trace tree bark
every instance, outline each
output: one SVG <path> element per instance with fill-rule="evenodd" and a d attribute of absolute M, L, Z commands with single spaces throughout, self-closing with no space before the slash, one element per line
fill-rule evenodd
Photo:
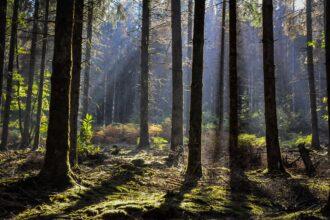
<path fill-rule="evenodd" d="M 71 175 L 71 170 L 69 160 L 69 124 L 70 92 L 70 86 L 72 62 L 72 47 L 73 18 L 74 10 L 74 0 L 57 0 L 54 47 L 53 68 L 51 79 L 51 94 L 49 114 L 49 119 L 45 159 L 43 168 L 39 174 L 42 181 L 56 188 L 63 188 L 72 185 L 74 182 Z"/>
<path fill-rule="evenodd" d="M 149 43 L 150 21 L 150 0 L 143 0 L 142 26 L 141 49 L 141 75 L 140 82 L 141 86 L 140 91 L 141 89 L 140 100 L 140 139 L 139 148 L 149 148 L 150 145 L 149 140 L 148 119 L 149 115 L 149 97 L 148 99 L 149 91 L 149 84 L 148 86 L 149 80 Z"/>
<path fill-rule="evenodd" d="M 263 18 L 263 48 L 264 70 L 264 85 L 265 107 L 266 136 L 267 154 L 268 168 L 269 172 L 285 172 L 284 167 L 282 161 L 280 149 L 279 145 L 278 132 L 277 122 L 276 99 L 275 73 L 274 54 L 274 47 L 273 12 L 273 0 L 263 0 L 262 12 Z"/>
<path fill-rule="evenodd" d="M 5 60 L 5 56 L 6 38 L 6 24 L 7 6 L 7 0 L 1 0 L 0 3 L 0 107 L 2 104 L 2 99 L 3 81 L 3 77 Z"/>
<path fill-rule="evenodd" d="M 83 21 L 84 0 L 75 0 L 75 7 L 74 22 L 73 35 L 72 46 L 73 56 L 72 79 L 71 83 L 70 100 L 70 162 L 72 166 L 76 166 L 78 164 L 77 153 L 77 144 L 78 124 L 79 102 L 80 83 L 81 73 L 82 46 Z"/>
<path fill-rule="evenodd" d="M 89 79 L 91 63 L 91 53 L 92 45 L 93 25 L 93 17 L 94 5 L 93 0 L 90 0 L 88 4 L 88 12 L 87 31 L 86 54 L 85 57 L 86 61 L 86 65 L 84 74 L 83 93 L 82 113 L 82 118 L 83 120 L 86 116 L 88 112 L 89 102 Z"/>
<path fill-rule="evenodd" d="M 187 57 L 189 65 L 189 66 L 186 71 L 186 75 L 185 79 L 186 83 L 185 100 L 185 125 L 186 125 L 185 129 L 185 133 L 188 137 L 189 133 L 189 122 L 190 102 L 190 96 L 191 76 L 191 69 L 190 65 L 192 60 L 192 49 L 193 21 L 193 2 L 192 0 L 188 0 L 188 18 L 187 45 Z"/>
<path fill-rule="evenodd" d="M 229 87 L 230 99 L 229 103 L 230 107 L 229 120 L 229 146 L 230 168 L 235 170 L 239 164 L 239 156 L 240 154 L 238 146 L 238 101 L 239 103 L 238 96 L 238 86 L 237 63 L 237 0 L 230 0 L 229 3 Z"/>
<path fill-rule="evenodd" d="M 216 104 L 216 112 L 218 119 L 218 124 L 216 130 L 216 138 L 214 155 L 214 161 L 218 161 L 221 151 L 221 147 L 223 127 L 224 118 L 224 72 L 225 50 L 225 42 L 226 20 L 226 1 L 222 1 L 222 14 L 221 29 L 220 50 L 219 75 L 218 80 L 219 80 L 218 84 L 218 88 Z"/>
<path fill-rule="evenodd" d="M 171 0 L 172 18 L 172 77 L 172 119 L 171 142 L 171 150 L 176 151 L 179 146 L 183 146 L 183 89 L 182 66 L 182 44 L 181 21 L 181 5 L 180 0 Z"/>
<path fill-rule="evenodd" d="M 24 118 L 24 127 L 23 134 L 21 142 L 21 147 L 28 147 L 30 143 L 30 127 L 31 119 L 32 97 L 32 93 L 34 77 L 35 73 L 34 74 L 35 69 L 36 57 L 37 37 L 38 27 L 39 2 L 39 0 L 35 0 L 34 9 L 33 23 L 32 34 L 31 44 L 30 55 L 30 59 L 28 77 L 28 86 L 26 102 L 26 106 Z"/>
<path fill-rule="evenodd" d="M 190 112 L 189 144 L 188 165 L 186 173 L 187 177 L 195 178 L 199 179 L 202 175 L 201 154 L 201 134 L 202 112 L 202 101 L 203 79 L 203 60 L 204 38 L 205 5 L 205 0 L 201 0 L 199 1 L 195 1 L 194 33 L 193 42 L 193 52 L 192 75 Z"/>
<path fill-rule="evenodd" d="M 10 116 L 10 107 L 12 99 L 13 73 L 14 68 L 15 46 L 16 48 L 18 21 L 18 16 L 19 0 L 14 0 L 13 9 L 12 21 L 11 28 L 11 36 L 10 41 L 9 56 L 8 63 L 7 80 L 6 95 L 6 99 L 4 107 L 3 118 L 3 125 L 1 141 L 1 149 L 5 149 L 7 145 L 8 139 L 9 126 Z"/>
<path fill-rule="evenodd" d="M 43 26 L 42 44 L 42 48 L 40 68 L 40 73 L 38 91 L 37 113 L 36 116 L 36 130 L 34 138 L 33 149 L 37 149 L 39 147 L 40 135 L 41 118 L 42 112 L 43 92 L 44 84 L 44 78 L 46 62 L 46 57 L 48 38 L 48 27 L 49 7 L 49 0 L 45 0 L 45 10 Z"/>
<path fill-rule="evenodd" d="M 326 62 L 326 69 L 327 85 L 327 89 L 328 103 L 327 101 L 328 107 L 328 122 L 329 132 L 328 151 L 328 162 L 330 165 L 330 11 L 330 4 L 329 0 L 325 0 L 325 38 L 326 46 L 325 44 Z"/>
<path fill-rule="evenodd" d="M 307 63 L 308 79 L 309 85 L 310 107 L 311 116 L 312 132 L 312 147 L 317 149 L 320 148 L 319 136 L 318 127 L 318 119 L 317 110 L 316 97 L 315 78 L 314 74 L 313 47 L 314 46 L 310 44 L 313 42 L 312 15 L 312 0 L 306 0 L 306 18 L 307 36 L 307 40 L 306 44 L 307 48 Z"/>

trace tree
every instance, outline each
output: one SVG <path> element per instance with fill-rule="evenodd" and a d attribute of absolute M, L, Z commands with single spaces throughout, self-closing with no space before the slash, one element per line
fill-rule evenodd
<path fill-rule="evenodd" d="M 263 20 L 263 48 L 264 70 L 264 85 L 265 107 L 266 136 L 267 158 L 268 164 L 268 168 L 269 172 L 284 172 L 279 144 L 277 123 L 276 100 L 275 73 L 274 56 L 274 46 L 273 13 L 273 0 L 263 0 L 262 10 Z"/>
<path fill-rule="evenodd" d="M 181 22 L 181 5 L 180 0 L 171 0 L 172 22 L 172 81 L 172 119 L 171 142 L 171 150 L 176 151 L 179 146 L 183 146 L 183 89 L 182 66 L 182 45 Z"/>
<path fill-rule="evenodd" d="M 69 112 L 70 104 L 69 100 L 70 92 L 70 87 L 72 60 L 72 51 L 71 47 L 72 43 L 74 4 L 74 0 L 57 0 L 55 30 L 54 49 L 53 64 L 51 80 L 51 94 L 49 114 L 49 120 L 46 147 L 46 151 L 44 165 L 39 175 L 40 179 L 46 183 L 59 188 L 65 187 L 73 184 L 74 182 L 71 175 L 71 170 L 69 162 Z"/>
<path fill-rule="evenodd" d="M 39 4 L 39 0 L 35 0 L 34 6 L 33 25 L 32 31 L 30 59 L 28 77 L 28 86 L 26 102 L 26 106 L 24 118 L 24 127 L 21 144 L 21 147 L 25 147 L 29 146 L 30 142 L 30 127 L 31 119 L 32 97 L 32 93 L 35 71 L 36 56 L 37 38 L 38 24 Z"/>
<path fill-rule="evenodd" d="M 216 131 L 216 143 L 214 155 L 214 160 L 216 161 L 219 157 L 219 155 L 221 151 L 221 141 L 223 128 L 223 124 L 224 120 L 223 121 L 224 113 L 224 72 L 225 50 L 225 43 L 226 21 L 226 3 L 224 0 L 222 3 L 222 16 L 221 27 L 220 52 L 219 78 L 219 82 L 218 86 L 216 112 L 218 119 L 218 123 Z"/>
<path fill-rule="evenodd" d="M 89 78 L 91 63 L 91 51 L 92 47 L 93 27 L 93 17 L 94 5 L 93 0 L 90 0 L 88 4 L 88 9 L 87 28 L 87 32 L 86 51 L 85 57 L 86 59 L 86 65 L 84 75 L 83 94 L 82 113 L 82 118 L 85 118 L 88 112 L 89 98 L 89 87 L 90 82 Z"/>
<path fill-rule="evenodd" d="M 3 125 L 1 141 L 1 149 L 4 149 L 7 145 L 9 128 L 10 114 L 10 107 L 12 99 L 12 91 L 14 64 L 15 50 L 17 39 L 18 16 L 19 2 L 18 0 L 14 0 L 12 20 L 11 29 L 10 46 L 9 51 L 8 66 L 7 75 L 6 96 L 3 115 Z"/>
<path fill-rule="evenodd" d="M 329 134 L 328 153 L 328 161 L 330 164 L 330 100 L 330 56 L 330 15 L 329 10 L 330 12 L 330 5 L 329 1 L 324 1 L 325 3 L 325 42 L 326 42 L 325 46 L 326 60 L 326 69 L 327 85 L 327 89 L 328 103 L 327 101 L 328 107 L 328 112 L 329 118 L 328 122 L 329 128 Z"/>
<path fill-rule="evenodd" d="M 148 86 L 149 80 L 149 43 L 150 21 L 150 0 L 143 0 L 142 25 L 141 49 L 141 68 L 140 87 L 141 85 L 140 92 L 140 139 L 139 148 L 147 148 L 150 146 L 149 139 L 148 123 L 149 111 L 149 97 L 148 99 L 149 91 L 149 84 Z"/>
<path fill-rule="evenodd" d="M 306 20 L 307 36 L 307 40 L 306 44 L 307 48 L 307 63 L 308 79 L 309 85 L 310 107 L 311 116 L 312 132 L 312 147 L 315 148 L 320 148 L 319 136 L 318 127 L 318 117 L 317 113 L 316 96 L 315 80 L 314 73 L 314 69 L 313 42 L 313 38 L 312 17 L 312 0 L 306 0 Z"/>
<path fill-rule="evenodd" d="M 1 0 L 0 3 L 0 107 L 2 103 L 2 99 L 3 81 L 4 66 L 5 60 L 5 56 L 6 38 L 6 23 L 7 5 L 7 0 Z"/>
<path fill-rule="evenodd" d="M 229 117 L 229 149 L 230 165 L 231 169 L 235 169 L 239 162 L 238 136 L 238 86 L 237 63 L 237 0 L 230 0 L 229 3 L 229 86 L 230 100 L 229 106 L 230 110 Z"/>
<path fill-rule="evenodd" d="M 48 27 L 49 7 L 49 0 L 45 0 L 45 10 L 43 26 L 42 43 L 42 47 L 40 69 L 39 83 L 38 90 L 37 112 L 36 117 L 36 130 L 34 138 L 33 147 L 35 149 L 37 149 L 39 145 L 40 135 L 40 129 L 41 119 L 42 107 L 43 97 L 44 79 L 45 72 L 46 58 L 47 47 L 48 37 Z"/>
<path fill-rule="evenodd" d="M 201 0 L 199 1 L 195 1 L 194 34 L 193 41 L 193 50 L 192 73 L 191 95 L 190 112 L 190 121 L 189 140 L 189 144 L 188 165 L 186 173 L 187 177 L 195 178 L 199 178 L 202 176 L 201 153 L 201 134 L 202 112 L 202 100 L 203 78 L 203 60 L 204 38 L 204 31 L 205 9 L 205 0 Z"/>
<path fill-rule="evenodd" d="M 192 58 L 192 45 L 193 25 L 193 2 L 192 0 L 188 0 L 188 17 L 187 44 L 187 56 L 188 62 L 190 65 Z M 191 76 L 190 71 L 191 73 L 191 68 L 188 67 L 186 73 L 185 81 L 187 86 L 185 94 L 185 126 L 186 124 L 185 130 L 185 134 L 188 135 L 189 133 L 189 122 L 190 102 L 190 92 Z"/>
<path fill-rule="evenodd" d="M 79 99 L 81 71 L 82 47 L 83 18 L 84 0 L 75 0 L 75 5 L 74 24 L 72 45 L 73 49 L 73 61 L 72 76 L 70 96 L 70 162 L 72 166 L 77 165 L 77 141 L 78 123 L 79 103 Z"/>

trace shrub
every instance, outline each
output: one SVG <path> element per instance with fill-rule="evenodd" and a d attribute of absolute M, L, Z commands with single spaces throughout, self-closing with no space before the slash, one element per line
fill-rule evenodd
<path fill-rule="evenodd" d="M 86 119 L 83 119 L 81 128 L 80 133 L 78 139 L 78 155 L 81 156 L 93 155 L 97 154 L 101 151 L 100 148 L 93 145 L 91 139 L 92 141 L 93 133 L 93 127 L 92 122 L 93 124 L 93 119 L 92 115 L 88 114 L 87 114 L 85 118 Z"/>

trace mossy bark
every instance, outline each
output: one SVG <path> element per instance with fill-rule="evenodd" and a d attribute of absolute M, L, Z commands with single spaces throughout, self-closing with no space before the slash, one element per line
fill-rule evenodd
<path fill-rule="evenodd" d="M 72 185 L 74 181 L 72 178 L 69 160 L 69 126 L 70 86 L 72 62 L 72 38 L 73 24 L 74 4 L 74 0 L 57 0 L 55 28 L 54 53 L 53 62 L 53 69 L 51 79 L 51 94 L 49 114 L 49 120 L 46 147 L 46 152 L 44 165 L 40 173 L 40 179 L 57 188 L 61 188 Z"/>
<path fill-rule="evenodd" d="M 191 93 L 190 114 L 189 146 L 188 144 L 189 151 L 188 158 L 188 165 L 186 173 L 187 177 L 198 178 L 202 177 L 201 152 L 201 139 L 202 107 L 203 74 L 203 60 L 204 38 L 204 31 L 205 9 L 205 0 L 195 1 L 194 33 L 193 42 L 193 52 L 192 75 Z"/>
<path fill-rule="evenodd" d="M 6 24 L 7 6 L 7 0 L 1 0 L 0 3 L 0 107 L 2 103 L 2 99 L 3 81 L 3 77 L 5 60 L 6 36 Z"/>
<path fill-rule="evenodd" d="M 326 69 L 327 85 L 327 89 L 328 103 L 327 101 L 328 107 L 328 114 L 330 119 L 330 116 L 330 72 L 330 4 L 329 0 L 328 0 L 326 1 L 325 2 L 325 11 L 324 9 L 325 15 L 325 39 L 326 45 L 325 43 L 326 62 Z M 329 133 L 328 152 L 328 162 L 330 165 L 330 120 L 328 120 Z"/>

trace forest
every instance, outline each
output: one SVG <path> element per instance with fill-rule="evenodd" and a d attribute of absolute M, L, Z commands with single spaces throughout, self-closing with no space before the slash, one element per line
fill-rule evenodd
<path fill-rule="evenodd" d="M 0 219 L 108 219 L 112 220 L 173 219 L 316 219 L 325 220 L 330 218 L 330 100 L 330 0 L 0 0 Z"/>

